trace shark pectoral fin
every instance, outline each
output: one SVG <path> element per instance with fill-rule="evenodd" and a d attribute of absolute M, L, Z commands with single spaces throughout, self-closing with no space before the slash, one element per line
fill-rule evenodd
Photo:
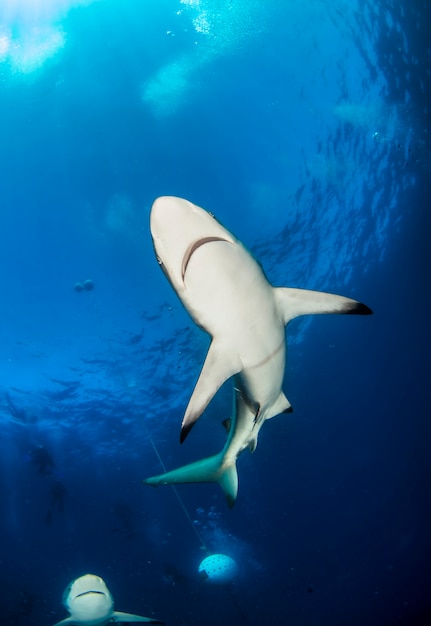
<path fill-rule="evenodd" d="M 70 617 L 69 617 L 59 622 L 54 625 L 55 626 L 69 625 L 76 624 L 76 621 L 74 620 Z"/>
<path fill-rule="evenodd" d="M 336 313 L 368 315 L 372 313 L 372 310 L 364 304 L 346 297 L 336 295 L 323 292 L 300 289 L 286 288 L 274 288 L 274 295 L 279 313 L 285 324 L 298 316 L 308 314 L 317 314 Z"/>
<path fill-rule="evenodd" d="M 181 444 L 184 441 L 192 427 L 205 409 L 217 391 L 226 380 L 239 372 L 242 368 L 242 364 L 238 355 L 230 353 L 228 347 L 213 340 L 210 347 L 199 377 L 189 402 L 183 419 L 180 437 Z"/>
<path fill-rule="evenodd" d="M 151 618 L 136 615 L 119 611 L 115 611 L 113 614 L 113 621 L 121 623 L 142 622 L 150 623 L 155 624 L 164 624 L 164 622 Z"/>
<path fill-rule="evenodd" d="M 219 482 L 229 506 L 232 507 L 236 499 L 238 490 L 238 477 L 235 461 L 229 464 L 224 464 L 223 452 L 216 455 L 189 464 L 171 471 L 143 480 L 144 484 L 155 486 L 163 484 L 177 484 L 207 482 Z"/>

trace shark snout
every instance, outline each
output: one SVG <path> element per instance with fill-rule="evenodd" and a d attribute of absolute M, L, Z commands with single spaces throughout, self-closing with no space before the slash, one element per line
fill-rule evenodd
<path fill-rule="evenodd" d="M 227 241 L 231 243 L 235 242 L 234 238 L 219 223 L 212 215 L 187 200 L 172 196 L 161 196 L 154 201 L 151 211 L 150 222 L 150 227 L 156 254 L 159 263 L 175 289 L 182 291 L 184 287 L 184 277 L 189 261 L 195 251 L 207 243 L 218 241 Z"/>
<path fill-rule="evenodd" d="M 183 230 L 185 225 L 189 222 L 190 218 L 193 213 L 193 206 L 190 202 L 171 196 L 161 196 L 156 199 L 152 205 L 150 221 L 150 227 L 153 238 L 161 238 L 165 239 L 168 235 L 174 235 L 175 231 L 179 228 Z"/>
<path fill-rule="evenodd" d="M 172 257 L 172 263 L 178 262 L 179 251 L 182 255 L 196 242 L 206 240 L 223 239 L 233 243 L 237 240 L 209 213 L 196 205 L 184 199 L 172 196 L 161 196 L 154 201 L 151 211 L 150 222 L 150 227 L 156 251 L 160 248 L 168 249 Z"/>

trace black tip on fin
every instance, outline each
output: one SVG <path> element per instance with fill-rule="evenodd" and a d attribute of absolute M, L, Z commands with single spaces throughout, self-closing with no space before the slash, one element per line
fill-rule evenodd
<path fill-rule="evenodd" d="M 293 412 L 293 408 L 294 407 L 290 406 L 284 410 L 283 413 L 287 413 L 285 414 L 291 413 Z"/>
<path fill-rule="evenodd" d="M 347 314 L 370 315 L 374 313 L 373 312 L 368 306 L 360 302 L 357 302 L 353 307 L 346 311 Z"/>
<path fill-rule="evenodd" d="M 180 436 L 180 443 L 182 444 L 184 442 L 188 435 L 193 425 L 194 424 L 189 424 L 191 425 L 183 425 L 181 429 Z"/>

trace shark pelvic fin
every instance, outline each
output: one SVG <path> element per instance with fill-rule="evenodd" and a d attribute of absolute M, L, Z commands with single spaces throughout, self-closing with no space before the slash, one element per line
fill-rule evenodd
<path fill-rule="evenodd" d="M 277 415 L 284 413 L 292 413 L 293 409 L 289 401 L 283 392 L 281 392 L 278 397 L 277 400 L 268 407 L 269 410 L 267 411 L 268 415 L 265 415 L 265 419 L 269 419 Z"/>
<path fill-rule="evenodd" d="M 372 310 L 363 303 L 345 297 L 323 292 L 302 289 L 286 288 L 274 288 L 274 295 L 281 318 L 284 320 L 285 325 L 297 316 L 308 314 L 342 313 L 367 315 L 372 313 Z"/>
<path fill-rule="evenodd" d="M 242 364 L 238 356 L 233 354 L 226 348 L 213 340 L 208 351 L 207 356 L 192 395 L 189 402 L 183 419 L 180 437 L 181 444 L 183 442 L 194 424 L 203 412 L 215 394 L 225 381 L 242 370 Z"/>
<path fill-rule="evenodd" d="M 158 486 L 162 484 L 176 484 L 206 482 L 219 482 L 229 506 L 232 507 L 236 499 L 238 490 L 238 478 L 236 466 L 236 460 L 228 464 L 223 460 L 223 450 L 222 453 L 200 460 L 156 476 L 143 480 L 143 483 L 154 486 Z"/>
<path fill-rule="evenodd" d="M 150 623 L 155 624 L 164 624 L 164 622 L 151 618 L 136 615 L 119 611 L 115 611 L 113 614 L 113 622 L 123 623 L 142 622 Z"/>

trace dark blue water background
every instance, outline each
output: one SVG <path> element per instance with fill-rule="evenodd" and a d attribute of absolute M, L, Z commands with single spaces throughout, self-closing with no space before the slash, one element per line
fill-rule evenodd
<path fill-rule="evenodd" d="M 431 149 L 430 128 L 431 18 L 429 1 L 372 0 L 105 0 L 89 2 L 2 0 L 0 12 L 0 511 L 0 599 L 2 623 L 15 626 L 50 625 L 66 616 L 60 596 L 71 579 L 87 572 L 101 574 L 113 591 L 117 609 L 156 616 L 178 626 L 281 623 L 293 626 L 431 625 L 430 562 L 430 205 Z M 162 470 L 156 451 L 169 469 L 221 449 L 225 436 L 220 422 L 230 414 L 230 387 L 222 388 L 182 448 L 178 443 L 179 425 L 208 347 L 208 338 L 192 323 L 156 264 L 149 232 L 149 211 L 155 196 L 182 195 L 211 211 L 255 253 L 273 284 L 327 290 L 360 299 L 375 310 L 372 318 L 330 316 L 292 322 L 288 329 L 289 351 L 285 388 L 295 413 L 273 419 L 263 427 L 257 451 L 239 458 L 240 491 L 235 508 L 228 510 L 218 485 L 179 486 L 180 503 L 169 486 L 154 490 L 139 481 Z M 203 544 L 236 558 L 241 572 L 231 588 L 206 587 L 196 575 Z M 94 280 L 94 292 L 75 293 L 75 281 Z"/>

